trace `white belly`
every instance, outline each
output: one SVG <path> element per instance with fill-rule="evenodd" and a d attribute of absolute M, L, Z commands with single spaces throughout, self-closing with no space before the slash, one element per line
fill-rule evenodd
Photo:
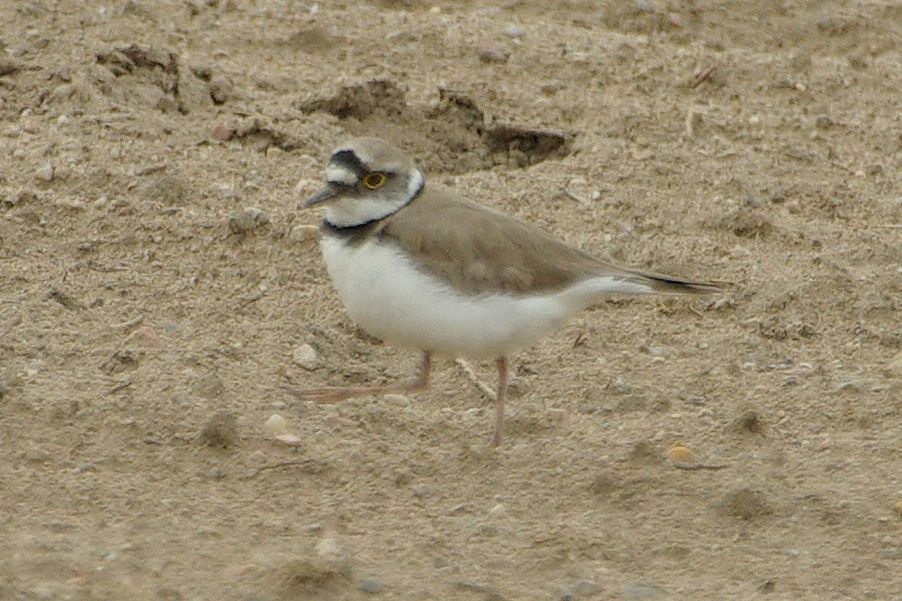
<path fill-rule="evenodd" d="M 392 247 L 371 240 L 352 247 L 335 238 L 323 237 L 322 242 L 323 256 L 334 285 L 349 314 L 366 331 L 392 345 L 450 355 L 477 358 L 497 358 L 532 345 L 557 327 L 562 321 L 588 303 L 566 292 L 550 296 L 512 296 L 497 294 L 478 296 L 463 295 L 435 278 L 416 269 L 409 259 Z"/>

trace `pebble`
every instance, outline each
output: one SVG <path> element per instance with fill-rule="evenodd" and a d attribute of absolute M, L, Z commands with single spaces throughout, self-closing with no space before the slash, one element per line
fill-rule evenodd
<path fill-rule="evenodd" d="M 668 450 L 666 455 L 668 460 L 672 463 L 679 464 L 692 464 L 696 463 L 696 456 L 689 448 L 679 445 L 675 445 Z"/>
<path fill-rule="evenodd" d="M 214 139 L 225 142 L 230 140 L 236 133 L 233 127 L 226 123 L 220 123 L 214 127 L 211 133 Z"/>
<path fill-rule="evenodd" d="M 217 374 L 213 373 L 208 373 L 195 381 L 192 387 L 193 392 L 198 395 L 205 398 L 215 398 L 220 396 L 224 391 L 224 384 Z"/>
<path fill-rule="evenodd" d="M 410 400 L 407 396 L 400 394 L 387 394 L 382 397 L 383 403 L 389 406 L 396 406 L 405 407 L 410 405 Z"/>
<path fill-rule="evenodd" d="M 749 488 L 740 488 L 725 495 L 720 504 L 720 511 L 727 515 L 745 520 L 749 520 L 773 513 L 773 510 L 767 500 L 766 496 L 762 493 Z"/>
<path fill-rule="evenodd" d="M 359 588 L 362 592 L 370 594 L 378 594 L 384 590 L 384 586 L 381 580 L 375 577 L 368 577 L 360 581 Z"/>
<path fill-rule="evenodd" d="M 292 361 L 297 365 L 308 371 L 315 370 L 319 364 L 319 359 L 318 354 L 314 348 L 309 344 L 303 344 L 294 349 L 292 355 Z"/>
<path fill-rule="evenodd" d="M 486 63 L 504 63 L 508 61 L 510 57 L 510 53 L 505 49 L 495 44 L 488 42 L 482 42 L 477 47 L 477 53 L 481 62 Z"/>
<path fill-rule="evenodd" d="M 479 593 L 483 593 L 489 595 L 494 595 L 496 592 L 494 588 L 490 585 L 475 582 L 468 580 L 458 580 L 454 582 L 454 586 L 459 589 Z"/>
<path fill-rule="evenodd" d="M 264 424 L 264 429 L 273 436 L 285 433 L 287 430 L 287 422 L 284 417 L 278 414 L 273 414 L 268 418 Z"/>
<path fill-rule="evenodd" d="M 601 590 L 601 586 L 597 584 L 594 580 L 588 579 L 584 579 L 577 582 L 574 586 L 574 592 L 579 595 L 589 597 L 598 594 Z"/>
<path fill-rule="evenodd" d="M 626 601 L 643 601 L 655 599 L 661 599 L 667 597 L 667 591 L 656 585 L 639 582 L 635 582 L 625 585 L 622 594 L 622 598 Z"/>
<path fill-rule="evenodd" d="M 525 36 L 527 30 L 521 26 L 517 25 L 511 25 L 504 29 L 504 34 L 510 37 L 515 38 L 519 38 Z"/>
<path fill-rule="evenodd" d="M 274 439 L 287 445 L 292 446 L 300 446 L 302 442 L 301 438 L 294 434 L 285 432 L 274 436 Z"/>
<path fill-rule="evenodd" d="M 890 547 L 881 550 L 880 554 L 881 558 L 888 559 L 898 559 L 900 556 L 900 550 L 896 547 Z"/>
<path fill-rule="evenodd" d="M 825 129 L 833 125 L 832 119 L 826 114 L 818 114 L 815 119 L 815 124 L 817 128 L 821 129 Z"/>
<path fill-rule="evenodd" d="M 19 147 L 15 148 L 17 149 L 14 149 L 12 154 L 13 158 L 17 159 L 18 160 L 24 159 L 26 156 L 26 152 L 23 148 Z"/>
<path fill-rule="evenodd" d="M 902 378 L 902 352 L 899 352 L 893 357 L 885 367 L 883 371 L 887 376 L 897 378 Z"/>
<path fill-rule="evenodd" d="M 239 437 L 236 417 L 228 412 L 217 412 L 207 421 L 202 430 L 199 437 L 202 444 L 213 447 L 228 448 L 233 446 L 238 442 Z"/>
<path fill-rule="evenodd" d="M 312 180 L 304 179 L 300 179 L 296 184 L 293 189 L 294 196 L 299 197 L 303 197 L 312 196 L 317 187 L 318 183 Z"/>
<path fill-rule="evenodd" d="M 327 537 L 320 540 L 316 546 L 316 550 L 319 557 L 327 561 L 343 564 L 349 559 L 348 553 L 338 542 L 335 538 Z"/>
<path fill-rule="evenodd" d="M 232 215 L 229 220 L 229 226 L 233 233 L 240 234 L 250 232 L 261 226 L 268 224 L 270 221 L 268 214 L 259 208 L 253 207 L 249 207 L 236 214 Z"/>
<path fill-rule="evenodd" d="M 138 328 L 126 338 L 126 342 L 135 344 L 147 348 L 159 348 L 161 344 L 159 337 L 154 329 L 149 326 L 143 326 Z"/>
<path fill-rule="evenodd" d="M 53 179 L 54 173 L 54 168 L 51 162 L 49 161 L 35 171 L 35 175 L 38 179 L 49 182 Z"/>
<path fill-rule="evenodd" d="M 309 225 L 297 225 L 291 228 L 289 235 L 290 239 L 295 242 L 308 242 L 317 239 L 319 235 L 319 229 L 317 226 Z"/>
<path fill-rule="evenodd" d="M 894 510 L 899 517 L 902 518 L 902 500 L 898 500 L 894 505 Z"/>

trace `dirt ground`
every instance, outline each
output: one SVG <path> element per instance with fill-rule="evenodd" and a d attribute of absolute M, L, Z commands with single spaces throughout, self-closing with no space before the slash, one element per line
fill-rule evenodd
<path fill-rule="evenodd" d="M 815 2 L 702 0 L 297 2 L 286 0 L 0 0 L 0 427 L 0 600 L 543 599 L 902 599 L 902 5 L 892 0 Z M 471 199 L 534 221 L 572 245 L 625 264 L 729 284 L 722 295 L 693 299 L 613 298 L 516 359 L 506 445 L 491 449 L 492 407 L 455 362 L 439 359 L 431 392 L 318 406 L 297 401 L 284 388 L 392 381 L 412 376 L 419 358 L 366 337 L 346 316 L 327 278 L 315 240 L 316 212 L 297 211 L 298 200 L 319 187 L 328 151 L 345 137 L 364 133 L 394 140 L 427 168 L 429 185 L 449 185 Z M 492 365 L 475 363 L 476 375 L 492 384 Z"/>

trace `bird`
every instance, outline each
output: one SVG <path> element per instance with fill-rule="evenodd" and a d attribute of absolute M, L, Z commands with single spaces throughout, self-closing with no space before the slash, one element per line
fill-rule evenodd
<path fill-rule="evenodd" d="M 718 292 L 718 285 L 617 266 L 562 243 L 543 230 L 523 220 L 467 200 L 450 189 L 427 182 L 426 175 L 412 158 L 379 137 L 356 137 L 334 148 L 325 167 L 326 187 L 300 204 L 298 208 L 323 207 L 325 216 L 320 227 L 320 249 L 329 276 L 347 313 L 368 334 L 398 348 L 420 351 L 422 357 L 418 375 L 413 381 L 370 387 L 328 387 L 293 391 L 299 399 L 333 404 L 350 398 L 427 390 L 434 355 L 494 361 L 498 374 L 492 446 L 503 442 L 504 418 L 510 374 L 509 356 L 532 345 L 561 327 L 567 319 L 614 294 L 700 294 Z"/>

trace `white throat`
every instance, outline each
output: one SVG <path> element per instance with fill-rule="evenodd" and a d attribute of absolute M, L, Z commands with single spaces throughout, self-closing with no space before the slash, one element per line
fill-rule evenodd
<path fill-rule="evenodd" d="M 352 227 L 381 219 L 395 212 L 407 204 L 418 194 L 424 183 L 424 177 L 420 171 L 416 170 L 412 173 L 404 194 L 394 197 L 386 195 L 375 195 L 371 198 L 364 197 L 348 198 L 340 198 L 331 202 L 326 206 L 325 219 L 332 225 L 338 227 Z"/>

